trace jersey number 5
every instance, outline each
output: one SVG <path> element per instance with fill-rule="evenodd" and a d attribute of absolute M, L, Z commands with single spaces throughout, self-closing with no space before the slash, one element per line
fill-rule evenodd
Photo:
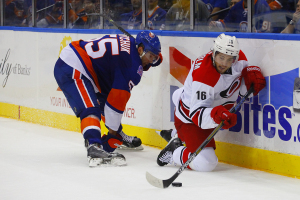
<path fill-rule="evenodd" d="M 111 51 L 112 55 L 119 55 L 119 46 L 117 38 L 105 38 L 100 40 L 96 43 L 96 41 L 92 41 L 86 44 L 85 47 L 87 54 L 94 59 L 100 58 L 103 57 L 107 50 L 106 47 L 106 43 L 111 43 Z M 98 46 L 98 50 L 94 52 L 92 46 L 97 44 Z"/>
<path fill-rule="evenodd" d="M 196 92 L 197 94 L 197 99 L 199 100 L 202 99 L 200 100 L 205 100 L 206 98 L 206 92 L 202 92 L 198 91 Z"/>

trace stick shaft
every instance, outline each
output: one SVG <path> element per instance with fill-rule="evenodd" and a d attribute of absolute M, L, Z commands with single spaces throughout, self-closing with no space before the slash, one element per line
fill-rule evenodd
<path fill-rule="evenodd" d="M 207 21 L 212 17 L 226 11 L 230 9 L 230 7 L 223 9 L 212 14 L 207 18 Z"/>
<path fill-rule="evenodd" d="M 98 14 L 101 16 L 105 18 L 116 27 L 126 35 L 130 37 L 134 38 L 134 37 L 119 25 L 110 17 L 104 14 Z"/>

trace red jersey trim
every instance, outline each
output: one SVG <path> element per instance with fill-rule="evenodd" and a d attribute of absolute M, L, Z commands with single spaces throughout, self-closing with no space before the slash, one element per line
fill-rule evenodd
<path fill-rule="evenodd" d="M 216 85 L 221 75 L 221 74 L 217 72 L 217 71 L 213 65 L 211 52 L 209 52 L 202 60 L 201 58 L 199 59 L 197 58 L 194 63 L 194 70 L 192 74 L 193 80 L 194 81 L 200 82 L 210 86 L 213 87 Z"/>

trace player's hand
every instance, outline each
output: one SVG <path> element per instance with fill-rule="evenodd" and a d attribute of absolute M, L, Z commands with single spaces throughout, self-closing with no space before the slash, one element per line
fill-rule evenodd
<path fill-rule="evenodd" d="M 266 85 L 266 81 L 261 72 L 261 69 L 257 66 L 249 66 L 245 68 L 244 68 L 242 72 L 242 76 L 244 79 L 247 89 L 248 91 L 253 83 L 254 86 L 254 96 L 256 96 Z"/>
<path fill-rule="evenodd" d="M 298 20 L 300 19 L 300 11 L 296 11 L 293 15 L 293 19 L 292 19 L 295 23 L 299 21 Z"/>
<path fill-rule="evenodd" d="M 217 26 L 217 21 L 210 21 L 209 26 L 210 29 L 212 29 L 212 28 Z"/>
<path fill-rule="evenodd" d="M 213 108 L 211 112 L 211 116 L 216 123 L 219 124 L 223 121 L 224 121 L 223 129 L 228 129 L 236 125 L 237 121 L 237 115 L 233 113 L 230 113 L 224 106 L 220 105 Z"/>

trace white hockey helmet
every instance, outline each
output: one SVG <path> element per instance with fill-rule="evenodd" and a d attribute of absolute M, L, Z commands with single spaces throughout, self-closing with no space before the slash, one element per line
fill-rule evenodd
<path fill-rule="evenodd" d="M 239 56 L 239 50 L 240 52 L 239 44 L 235 36 L 232 36 L 226 35 L 223 33 L 216 38 L 216 39 L 214 43 L 213 50 L 213 61 L 215 64 L 215 56 L 216 52 L 218 52 L 235 57 L 235 62 L 238 60 Z"/>

